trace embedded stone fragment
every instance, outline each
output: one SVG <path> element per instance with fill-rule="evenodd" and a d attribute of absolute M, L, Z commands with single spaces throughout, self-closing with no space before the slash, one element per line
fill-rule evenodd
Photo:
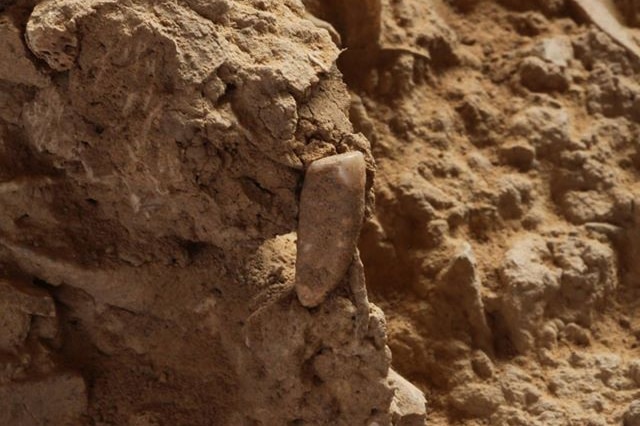
<path fill-rule="evenodd" d="M 397 426 L 421 426 L 425 424 L 426 420 L 426 406 L 427 402 L 423 393 L 414 385 L 401 376 L 391 368 L 389 371 L 388 380 L 390 387 L 394 389 L 394 395 L 390 408 L 393 424 Z"/>
<path fill-rule="evenodd" d="M 534 92 L 566 91 L 569 87 L 570 81 L 565 71 L 562 67 L 550 62 L 545 61 L 537 57 L 530 56 L 523 59 L 520 68 L 520 78 L 522 85 Z"/>
<path fill-rule="evenodd" d="M 560 67 L 567 67 L 569 63 L 574 57 L 574 53 L 572 43 L 570 37 L 566 36 L 557 36 L 543 39 L 533 50 L 535 55 L 548 62 Z"/>
<path fill-rule="evenodd" d="M 295 288 L 300 302 L 307 307 L 313 307 L 319 305 L 330 291 L 336 287 L 345 275 L 353 259 L 364 215 L 365 177 L 365 162 L 363 154 L 359 152 L 350 152 L 316 160 L 307 170 L 301 196 L 298 231 L 296 269 Z"/>
<path fill-rule="evenodd" d="M 468 243 L 464 243 L 457 251 L 442 274 L 443 292 L 452 298 L 457 299 L 457 308 L 461 309 L 468 322 L 474 344 L 485 351 L 491 351 L 492 333 L 487 322 L 484 305 L 481 295 L 482 284 L 479 277 L 477 263 L 472 248 Z"/>

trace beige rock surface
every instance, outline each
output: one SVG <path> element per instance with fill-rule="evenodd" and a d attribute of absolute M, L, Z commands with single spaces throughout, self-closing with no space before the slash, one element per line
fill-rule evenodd
<path fill-rule="evenodd" d="M 450 61 L 430 50 L 430 59 L 398 53 L 371 67 L 362 67 L 351 80 L 368 83 L 353 87 L 364 110 L 353 115 L 356 128 L 368 131 L 376 164 L 376 215 L 364 225 L 359 248 L 365 267 L 370 299 L 386 312 L 393 367 L 427 394 L 429 425 L 616 425 L 633 418 L 638 386 L 631 380 L 637 355 L 638 285 L 636 261 L 637 218 L 632 206 L 638 195 L 637 116 L 634 112 L 638 66 L 633 30 L 618 21 L 603 33 L 601 15 L 587 19 L 575 10 L 573 1 L 502 1 L 426 2 L 423 7 L 437 13 L 456 38 L 441 38 L 456 59 Z M 417 26 L 421 19 L 404 13 L 412 2 L 402 1 L 389 19 L 402 18 L 405 29 Z M 475 260 L 459 254 L 467 245 Z"/>
<path fill-rule="evenodd" d="M 637 41 L 637 2 L 617 0 L 396 0 L 184 0 L 176 1 L 78 0 L 0 1 L 0 424 L 145 425 L 504 425 L 565 426 L 638 424 L 640 307 L 640 219 L 636 206 L 640 197 L 640 64 Z"/>
<path fill-rule="evenodd" d="M 362 270 L 350 280 L 348 273 L 365 210 L 371 215 L 374 164 L 367 138 L 354 131 L 348 116 L 349 93 L 335 64 L 340 52 L 324 25 L 318 25 L 299 2 L 239 0 L 158 2 L 47 0 L 0 3 L 0 307 L 0 390 L 5 394 L 2 424 L 340 424 L 389 423 L 393 390 L 387 380 L 390 359 L 383 313 L 367 302 Z M 349 152 L 358 152 L 352 182 L 324 182 L 326 192 L 353 192 L 352 223 L 336 231 L 327 223 L 324 229 L 340 238 L 349 233 L 324 301 L 313 313 L 301 306 L 295 294 L 294 281 L 300 193 L 306 167 Z M 327 212 L 342 208 L 328 203 Z"/>

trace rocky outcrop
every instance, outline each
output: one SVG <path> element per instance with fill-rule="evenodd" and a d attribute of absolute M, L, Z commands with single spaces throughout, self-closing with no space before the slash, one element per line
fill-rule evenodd
<path fill-rule="evenodd" d="M 397 0 L 338 1 L 184 0 L 170 2 L 107 0 L 13 0 L 0 3 L 0 255 L 0 423 L 28 424 L 34 417 L 54 424 L 405 425 L 527 425 L 560 426 L 638 423 L 640 299 L 638 180 L 640 171 L 638 57 L 636 1 L 554 0 L 439 1 Z"/>
<path fill-rule="evenodd" d="M 367 139 L 354 131 L 349 118 L 349 94 L 335 63 L 340 52 L 325 24 L 312 18 L 299 2 L 228 1 L 144 2 L 50 0 L 39 2 L 17 1 L 7 5 L 0 14 L 0 71 L 0 301 L 0 351 L 9 358 L 1 380 L 3 411 L 2 424 L 54 423 L 173 424 L 395 424 L 407 417 L 424 422 L 424 396 L 416 389 L 399 391 L 390 378 L 384 314 L 367 300 L 364 277 L 355 246 L 364 213 L 371 215 L 374 165 Z M 314 171 L 333 158 L 356 159 L 353 172 L 342 170 L 316 188 L 328 195 L 321 206 L 298 189 L 313 186 Z M 302 243 L 326 239 L 313 253 L 338 255 L 339 261 L 318 287 L 299 271 L 322 264 L 318 256 L 305 257 Z M 319 291 L 308 310 L 296 298 L 294 279 Z M 353 198 L 348 225 L 329 220 L 343 208 L 341 190 Z M 293 241 L 300 230 L 298 248 Z"/>

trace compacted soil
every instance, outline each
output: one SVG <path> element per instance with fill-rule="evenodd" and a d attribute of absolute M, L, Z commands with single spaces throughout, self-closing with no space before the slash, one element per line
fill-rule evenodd
<path fill-rule="evenodd" d="M 640 48 L 635 44 L 640 6 L 637 1 L 537 0 L 139 0 L 0 0 L 0 425 L 457 425 L 640 426 L 640 74 Z M 304 180 L 311 163 L 330 156 L 325 164 L 341 164 L 339 158 L 357 158 L 354 180 Z M 332 281 L 311 304 L 298 297 L 300 287 Z M 308 230 L 300 240 L 297 231 L 301 216 Z"/>

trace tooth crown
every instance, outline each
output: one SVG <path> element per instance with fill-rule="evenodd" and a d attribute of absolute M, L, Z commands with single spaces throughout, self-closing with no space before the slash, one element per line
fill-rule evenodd
<path fill-rule="evenodd" d="M 323 301 L 329 292 L 336 288 L 347 272 L 353 258 L 364 215 L 365 174 L 366 168 L 363 154 L 359 152 L 350 152 L 328 157 L 313 162 L 307 170 L 301 196 L 298 231 L 295 288 L 300 302 L 307 307 L 317 306 Z"/>

